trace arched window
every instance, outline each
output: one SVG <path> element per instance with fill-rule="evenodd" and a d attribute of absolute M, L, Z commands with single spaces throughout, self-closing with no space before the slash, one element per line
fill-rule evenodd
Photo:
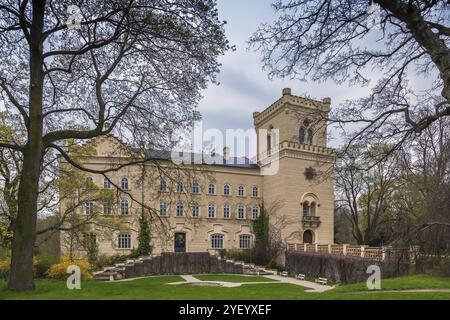
<path fill-rule="evenodd" d="M 226 195 L 230 195 L 230 186 L 227 184 L 225 184 L 223 188 L 223 194 Z"/>
<path fill-rule="evenodd" d="M 309 216 L 310 212 L 310 208 L 309 203 L 310 202 L 306 201 L 304 202 L 303 203 L 303 215 L 305 216 Z"/>
<path fill-rule="evenodd" d="M 238 196 L 245 196 L 245 189 L 244 185 L 239 185 L 238 190 Z"/>
<path fill-rule="evenodd" d="M 259 216 L 259 206 L 256 205 L 252 207 L 252 219 L 257 219 Z"/>
<path fill-rule="evenodd" d="M 110 200 L 105 200 L 103 203 L 103 214 L 106 215 L 111 215 L 112 213 L 112 201 Z"/>
<path fill-rule="evenodd" d="M 251 247 L 251 235 L 247 235 L 247 234 L 245 235 L 240 235 L 239 238 L 239 248 L 242 249 L 250 249 Z"/>
<path fill-rule="evenodd" d="M 111 187 L 111 181 L 107 178 L 105 176 L 104 181 L 104 188 L 106 189 L 110 189 Z"/>
<path fill-rule="evenodd" d="M 313 131 L 310 127 L 307 131 L 307 143 L 311 145 L 313 144 Z"/>
<path fill-rule="evenodd" d="M 237 218 L 240 219 L 245 219 L 245 206 L 241 204 L 239 205 L 238 206 L 238 211 Z"/>
<path fill-rule="evenodd" d="M 310 211 L 309 214 L 311 216 L 315 216 L 316 214 L 316 202 L 311 202 L 310 208 L 309 211 Z"/>
<path fill-rule="evenodd" d="M 192 185 L 192 193 L 198 194 L 200 191 L 199 187 L 199 183 L 196 181 L 194 181 Z"/>
<path fill-rule="evenodd" d="M 268 130 L 267 137 L 267 150 L 270 151 L 272 147 L 273 143 L 272 138 L 272 134 L 273 126 L 270 126 Z"/>
<path fill-rule="evenodd" d="M 176 192 L 181 193 L 184 191 L 184 185 L 182 181 L 179 181 L 178 183 L 177 181 Z"/>
<path fill-rule="evenodd" d="M 192 206 L 192 216 L 196 218 L 200 216 L 200 208 L 198 204 L 197 203 L 193 203 Z"/>
<path fill-rule="evenodd" d="M 86 215 L 90 215 L 94 214 L 94 201 L 92 200 L 87 200 L 85 203 L 85 213 Z"/>
<path fill-rule="evenodd" d="M 304 230 L 303 237 L 303 243 L 313 243 L 314 241 L 314 235 L 312 231 L 310 230 L 306 230 L 305 232 Z"/>
<path fill-rule="evenodd" d="M 304 144 L 305 142 L 305 130 L 303 127 L 299 129 L 299 143 Z"/>
<path fill-rule="evenodd" d="M 230 206 L 228 204 L 224 204 L 223 209 L 223 218 L 225 219 L 229 219 L 230 217 Z"/>
<path fill-rule="evenodd" d="M 252 192 L 252 196 L 254 197 L 258 197 L 259 195 L 259 188 L 257 186 L 253 186 Z"/>
<path fill-rule="evenodd" d="M 177 203 L 176 206 L 176 216 L 178 217 L 182 217 L 184 214 L 184 205 L 181 203 Z"/>
<path fill-rule="evenodd" d="M 216 249 L 223 249 L 224 247 L 224 236 L 221 234 L 213 234 L 211 237 L 211 248 Z"/>
<path fill-rule="evenodd" d="M 126 190 L 130 189 L 129 188 L 129 183 L 128 178 L 125 177 L 121 179 L 121 185 L 120 183 L 121 189 Z"/>
<path fill-rule="evenodd" d="M 94 186 L 94 182 L 92 177 L 91 176 L 87 176 L 89 177 L 86 177 L 85 182 L 86 188 L 93 188 Z"/>
<path fill-rule="evenodd" d="M 211 182 L 208 186 L 208 194 L 213 195 L 215 194 L 215 185 L 212 183 Z"/>
<path fill-rule="evenodd" d="M 161 179 L 160 182 L 160 192 L 165 192 L 167 189 L 167 184 L 165 180 Z"/>
<path fill-rule="evenodd" d="M 129 213 L 129 203 L 127 199 L 122 199 L 120 204 L 121 212 L 122 215 L 128 215 Z"/>
<path fill-rule="evenodd" d="M 167 207 L 166 203 L 161 201 L 160 204 L 160 216 L 164 216 L 163 217 L 167 215 Z"/>
<path fill-rule="evenodd" d="M 215 204 L 211 203 L 208 206 L 208 218 L 215 218 Z"/>

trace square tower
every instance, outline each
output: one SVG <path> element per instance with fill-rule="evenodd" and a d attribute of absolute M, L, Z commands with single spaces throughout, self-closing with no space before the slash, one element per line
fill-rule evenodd
<path fill-rule="evenodd" d="M 288 244 L 299 244 L 308 243 L 331 244 L 334 239 L 333 229 L 334 203 L 333 180 L 333 168 L 335 153 L 333 149 L 327 148 L 327 120 L 330 109 L 331 99 L 326 97 L 321 101 L 292 95 L 290 88 L 285 88 L 282 93 L 282 97 L 263 111 L 253 113 L 255 128 L 257 132 L 257 161 L 261 168 L 265 193 L 264 200 L 267 208 L 271 208 L 271 224 L 279 230 L 282 241 Z"/>

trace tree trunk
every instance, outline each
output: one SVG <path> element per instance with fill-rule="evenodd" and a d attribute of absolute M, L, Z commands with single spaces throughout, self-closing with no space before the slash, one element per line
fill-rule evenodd
<path fill-rule="evenodd" d="M 42 47 L 42 33 L 44 22 L 44 16 L 45 0 L 37 0 L 32 2 L 33 11 L 32 26 L 30 32 L 30 75 L 29 98 L 29 121 L 27 127 L 28 140 L 23 153 L 23 164 L 18 192 L 18 209 L 12 245 L 12 255 L 10 273 L 8 283 L 8 289 L 17 291 L 34 290 L 33 273 L 33 256 L 36 233 L 37 207 L 39 188 L 39 181 L 44 151 L 42 138 L 43 128 L 43 81 L 44 77 Z"/>
<path fill-rule="evenodd" d="M 30 290 L 34 289 L 33 272 L 33 254 L 36 230 L 37 210 L 38 185 L 40 173 L 41 153 L 31 153 L 30 150 L 24 153 L 24 160 L 18 194 L 18 212 L 16 220 L 12 245 L 12 256 L 8 288 L 12 290 L 19 291 Z"/>

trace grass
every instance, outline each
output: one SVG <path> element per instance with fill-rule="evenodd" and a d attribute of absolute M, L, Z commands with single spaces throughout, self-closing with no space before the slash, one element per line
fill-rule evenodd
<path fill-rule="evenodd" d="M 188 286 L 173 286 L 166 283 L 183 281 L 180 276 L 155 276 L 128 281 L 116 282 L 83 281 L 81 290 L 67 290 L 65 281 L 50 280 L 42 279 L 36 280 L 36 291 L 26 293 L 15 293 L 6 290 L 6 283 L 0 280 L 0 299 L 144 299 L 167 299 L 188 300 L 196 299 L 213 300 L 231 300 L 248 299 L 252 300 L 297 299 L 307 300 L 330 299 L 336 300 L 387 299 L 427 299 L 434 300 L 441 299 L 450 300 L 450 293 L 369 292 L 363 284 L 357 284 L 343 285 L 324 293 L 314 293 L 306 292 L 304 287 L 276 282 L 268 284 L 248 284 L 233 288 Z M 425 276 L 418 275 L 393 279 L 382 280 L 382 289 L 389 290 L 443 288 L 450 289 L 450 279 Z M 227 275 L 198 275 L 199 279 L 205 277 L 212 281 L 211 277 L 232 277 Z M 247 281 L 249 277 L 233 275 L 234 280 L 243 282 L 242 278 Z"/>
<path fill-rule="evenodd" d="M 278 281 L 271 279 L 260 276 L 251 276 L 253 275 L 246 276 L 238 275 L 218 274 L 201 274 L 197 275 L 194 275 L 194 277 L 200 280 L 205 281 L 220 281 L 237 283 L 250 282 L 267 282 Z"/>

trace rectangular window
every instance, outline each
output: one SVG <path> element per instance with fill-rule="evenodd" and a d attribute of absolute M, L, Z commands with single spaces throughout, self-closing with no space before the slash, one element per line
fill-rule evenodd
<path fill-rule="evenodd" d="M 224 205 L 223 210 L 223 218 L 227 219 L 230 218 L 230 209 L 229 205 Z"/>
<path fill-rule="evenodd" d="M 197 218 L 198 216 L 199 218 L 200 213 L 200 209 L 198 204 L 193 204 L 192 209 L 192 216 Z"/>
<path fill-rule="evenodd" d="M 85 214 L 88 215 L 93 215 L 94 213 L 94 201 L 90 200 L 89 200 L 85 202 Z"/>
<path fill-rule="evenodd" d="M 254 206 L 252 209 L 252 217 L 253 219 L 257 219 L 259 216 L 259 206 Z"/>
<path fill-rule="evenodd" d="M 167 207 L 166 203 L 162 202 L 160 202 L 160 216 L 166 216 L 167 214 Z"/>
<path fill-rule="evenodd" d="M 103 203 L 103 214 L 106 215 L 111 215 L 112 213 L 112 202 L 108 200 Z"/>
<path fill-rule="evenodd" d="M 213 204 L 209 204 L 208 207 L 208 217 L 211 218 L 215 218 L 215 205 Z"/>
<path fill-rule="evenodd" d="M 160 182 L 160 192 L 166 192 L 167 188 L 167 186 L 166 181 L 161 179 Z"/>
<path fill-rule="evenodd" d="M 124 215 L 128 215 L 129 213 L 129 204 L 128 200 L 124 199 L 125 200 L 121 200 L 121 214 Z"/>
<path fill-rule="evenodd" d="M 243 205 L 239 205 L 238 208 L 238 219 L 245 219 L 245 207 Z"/>
<path fill-rule="evenodd" d="M 239 238 L 239 243 L 240 249 L 250 249 L 251 247 L 251 236 L 249 235 L 241 235 Z"/>
<path fill-rule="evenodd" d="M 245 194 L 245 190 L 244 185 L 243 187 L 242 185 L 238 187 L 238 196 L 244 196 Z"/>
<path fill-rule="evenodd" d="M 131 249 L 131 235 L 129 234 L 119 234 L 118 239 L 118 248 L 121 249 Z"/>
<path fill-rule="evenodd" d="M 104 178 L 104 188 L 106 189 L 110 189 L 111 187 L 111 182 L 108 178 Z"/>
<path fill-rule="evenodd" d="M 199 188 L 199 184 L 196 182 L 194 182 L 192 186 L 192 193 L 198 194 L 200 192 Z"/>
<path fill-rule="evenodd" d="M 177 203 L 176 208 L 176 216 L 178 217 L 182 217 L 184 214 L 184 205 L 181 203 Z"/>
<path fill-rule="evenodd" d="M 223 235 L 219 234 L 215 234 L 211 236 L 211 247 L 214 249 L 223 249 Z"/>

